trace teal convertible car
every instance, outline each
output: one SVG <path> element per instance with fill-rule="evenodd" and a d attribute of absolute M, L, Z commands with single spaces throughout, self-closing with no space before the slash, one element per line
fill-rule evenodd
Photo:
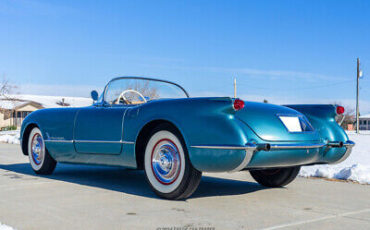
<path fill-rule="evenodd" d="M 148 182 L 156 194 L 166 199 L 183 199 L 189 197 L 196 189 L 201 179 L 202 172 L 232 172 L 248 170 L 256 181 L 264 186 L 277 187 L 286 185 L 295 179 L 302 165 L 338 163 L 346 159 L 349 155 L 354 144 L 335 120 L 336 115 L 344 113 L 343 107 L 334 105 L 291 105 L 281 106 L 264 103 L 248 102 L 237 98 L 223 97 L 212 97 L 192 98 L 180 85 L 167 81 L 137 77 L 120 77 L 109 81 L 99 99 L 96 91 L 91 92 L 94 104 L 88 107 L 43 109 L 32 113 L 24 120 L 21 130 L 21 146 L 24 154 L 29 156 L 31 166 L 37 174 L 51 174 L 56 166 L 57 162 L 68 163 L 94 164 L 118 166 L 144 170 Z"/>

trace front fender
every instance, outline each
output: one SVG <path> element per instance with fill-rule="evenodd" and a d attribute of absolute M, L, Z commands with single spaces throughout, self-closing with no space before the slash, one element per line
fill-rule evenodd
<path fill-rule="evenodd" d="M 27 140 L 27 135 L 29 130 L 26 128 L 32 125 L 37 126 L 40 130 L 45 140 L 55 139 L 62 140 L 73 140 L 73 136 L 74 120 L 78 108 L 55 108 L 51 109 L 43 109 L 33 112 L 26 117 L 22 124 L 20 134 L 21 144 L 23 153 L 26 155 L 25 143 Z M 47 142 L 45 144 L 51 155 L 53 156 L 54 152 L 54 146 Z"/>
<path fill-rule="evenodd" d="M 35 111 L 30 114 L 23 120 L 20 131 L 20 143 L 22 151 L 22 152 L 24 155 L 28 155 L 27 148 L 28 135 L 30 130 L 28 129 L 32 126 L 33 127 L 39 127 L 40 130 L 43 136 L 45 136 L 46 135 L 42 128 L 41 127 L 39 119 L 38 120 L 39 116 L 40 110 L 36 110 L 38 111 Z"/>

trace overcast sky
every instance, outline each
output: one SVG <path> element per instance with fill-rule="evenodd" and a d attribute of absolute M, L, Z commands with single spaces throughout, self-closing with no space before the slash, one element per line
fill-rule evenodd
<path fill-rule="evenodd" d="M 125 75 L 150 76 L 174 81 L 182 85 L 194 96 L 233 96 L 232 79 L 237 76 L 238 95 L 244 99 L 261 101 L 266 98 L 272 103 L 323 103 L 342 102 L 354 108 L 356 71 L 356 58 L 360 56 L 364 77 L 361 81 L 361 113 L 370 113 L 370 1 L 214 1 L 113 1 L 1 0 L 0 5 L 0 76 L 4 75 L 13 83 L 19 85 L 18 92 L 24 93 L 71 96 L 88 96 L 92 89 L 101 89 L 110 78 Z"/>

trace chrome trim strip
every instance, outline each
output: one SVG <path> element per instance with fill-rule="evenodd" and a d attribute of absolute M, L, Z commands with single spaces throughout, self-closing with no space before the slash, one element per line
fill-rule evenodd
<path fill-rule="evenodd" d="M 123 144 L 135 144 L 135 142 L 129 141 L 122 141 Z"/>
<path fill-rule="evenodd" d="M 43 141 L 48 142 L 63 143 L 73 143 L 73 140 L 53 140 L 47 139 L 49 140 L 45 140 Z"/>
<path fill-rule="evenodd" d="M 76 140 L 73 142 L 80 143 L 123 143 L 120 141 L 113 141 L 97 140 Z"/>
<path fill-rule="evenodd" d="M 257 147 L 247 146 L 218 146 L 214 145 L 216 146 L 204 145 L 201 145 L 197 146 L 190 146 L 193 148 L 211 149 L 222 149 L 237 150 L 241 150 L 254 149 Z"/>
<path fill-rule="evenodd" d="M 113 141 L 97 140 L 76 140 L 73 142 L 80 143 L 114 143 L 129 144 L 134 144 L 134 142 L 128 141 L 121 141 L 123 140 L 117 141 Z"/>
<path fill-rule="evenodd" d="M 344 143 L 342 144 L 347 147 L 348 145 L 348 147 L 352 147 L 355 146 L 355 142 L 354 142 L 350 140 L 349 140 Z"/>
<path fill-rule="evenodd" d="M 45 140 L 45 142 L 49 142 L 62 143 L 74 143 L 72 142 L 81 143 L 113 143 L 130 144 L 135 144 L 135 142 L 127 141 L 108 141 L 92 140 L 61 140 L 56 140 L 48 139 L 50 140 Z"/>
<path fill-rule="evenodd" d="M 297 144 L 271 144 L 271 149 L 305 149 L 320 148 L 325 146 L 325 144 L 321 144 L 315 143 L 317 144 L 301 144 L 303 145 Z"/>

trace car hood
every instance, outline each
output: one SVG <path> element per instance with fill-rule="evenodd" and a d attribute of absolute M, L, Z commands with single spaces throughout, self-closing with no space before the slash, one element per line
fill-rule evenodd
<path fill-rule="evenodd" d="M 269 104 L 265 103 L 249 102 L 245 102 L 245 106 L 241 111 L 236 112 L 235 117 L 240 120 L 247 125 L 262 139 L 266 141 L 320 141 L 320 136 L 316 130 L 299 132 L 290 132 L 284 124 L 279 117 L 281 116 L 296 117 L 301 117 L 309 123 L 307 119 L 304 115 L 293 109 L 287 107 Z"/>

